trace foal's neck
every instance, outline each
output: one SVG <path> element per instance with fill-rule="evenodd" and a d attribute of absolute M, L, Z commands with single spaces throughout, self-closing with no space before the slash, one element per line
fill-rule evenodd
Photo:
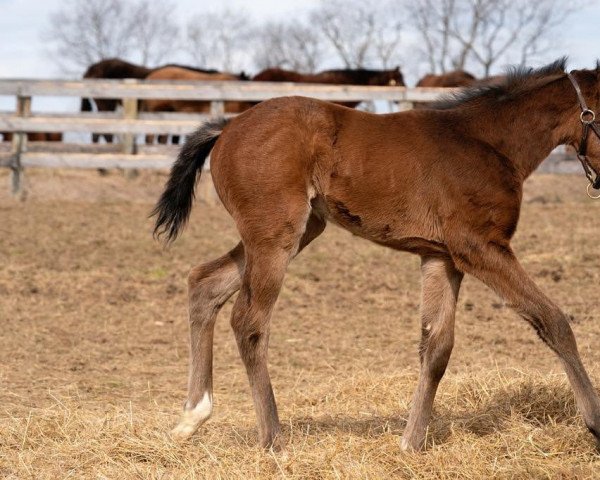
<path fill-rule="evenodd" d="M 469 125 L 473 135 L 488 144 L 511 163 L 522 182 L 537 168 L 553 149 L 562 144 L 569 144 L 573 142 L 574 121 L 578 121 L 578 105 L 575 91 L 565 76 L 529 92 L 518 95 L 514 98 L 474 106 L 469 109 Z"/>

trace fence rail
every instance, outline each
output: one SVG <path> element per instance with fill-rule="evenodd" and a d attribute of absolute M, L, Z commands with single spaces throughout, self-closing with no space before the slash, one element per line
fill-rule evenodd
<path fill-rule="evenodd" d="M 0 143 L 0 167 L 12 168 L 12 192 L 19 193 L 22 187 L 21 179 L 24 167 L 115 168 L 168 168 L 174 160 L 174 148 L 157 149 L 136 142 L 138 135 L 187 135 L 201 122 L 216 115 L 223 115 L 226 101 L 257 102 L 280 96 L 297 95 L 338 102 L 381 101 L 392 102 L 401 109 L 410 108 L 416 103 L 433 101 L 452 90 L 440 88 L 418 88 L 284 83 L 276 82 L 246 82 L 214 81 L 192 82 L 133 80 L 44 80 L 9 79 L 0 81 L 0 95 L 16 97 L 15 112 L 0 112 L 0 132 L 13 133 L 11 148 L 6 150 Z M 48 97 L 119 99 L 123 106 L 121 112 L 32 113 L 32 97 Z M 76 145 L 60 143 L 60 147 L 46 143 L 28 142 L 26 132 L 41 132 L 117 134 L 120 142 L 117 148 L 104 149 L 98 145 Z M 161 112 L 157 113 L 138 112 L 138 101 L 150 99 L 194 100 L 210 102 L 210 114 L 201 114 Z"/>
<path fill-rule="evenodd" d="M 422 102 L 431 101 L 449 90 L 441 88 L 415 88 L 384 86 L 336 85 L 320 84 L 307 84 L 284 82 L 182 81 L 150 80 L 80 80 L 76 81 L 56 80 L 27 80 L 11 79 L 0 81 L 0 95 L 22 96 L 26 97 L 39 96 L 67 96 L 105 98 L 164 99 L 215 101 L 260 101 L 279 96 L 292 95 L 306 96 L 331 101 L 362 101 L 391 100 L 403 102 Z"/>

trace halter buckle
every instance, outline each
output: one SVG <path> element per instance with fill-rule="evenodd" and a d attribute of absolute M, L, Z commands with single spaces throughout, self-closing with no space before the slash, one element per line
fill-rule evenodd
<path fill-rule="evenodd" d="M 589 125 L 593 123 L 594 123 L 596 116 L 595 112 L 589 109 L 585 109 L 581 111 L 580 117 L 581 123 L 585 125 Z"/>
<path fill-rule="evenodd" d="M 590 191 L 595 190 L 594 185 L 590 182 L 587 187 L 586 190 L 588 196 L 593 199 L 600 199 L 600 192 L 599 190 L 597 195 L 593 195 Z"/>

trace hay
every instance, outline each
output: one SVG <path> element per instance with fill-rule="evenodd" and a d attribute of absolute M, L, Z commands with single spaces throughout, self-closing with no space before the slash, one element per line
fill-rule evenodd
<path fill-rule="evenodd" d="M 218 255 L 237 242 L 233 223 L 220 207 L 197 206 L 188 230 L 169 252 L 152 242 L 147 214 L 165 176 L 143 173 L 134 181 L 114 174 L 104 178 L 89 172 L 29 171 L 31 198 L 22 205 L 0 191 L 0 317 L 0 478 L 109 478 L 300 478 L 593 478 L 600 469 L 600 456 L 576 409 L 557 360 L 523 322 L 505 308 L 495 295 L 472 279 L 464 281 L 457 316 L 457 344 L 437 400 L 434 420 L 428 433 L 426 453 L 408 454 L 398 448 L 418 370 L 418 259 L 375 246 L 332 227 L 292 264 L 274 315 L 270 355 L 271 371 L 287 445 L 285 454 L 267 453 L 256 447 L 255 419 L 245 376 L 227 320 L 231 304 L 225 306 L 215 333 L 215 415 L 189 443 L 175 444 L 166 433 L 175 422 L 184 399 L 187 370 L 186 273 L 192 265 Z M 577 177 L 536 176 L 527 184 L 526 201 L 515 247 L 525 266 L 546 292 L 570 313 L 586 366 L 600 365 L 600 319 L 594 308 L 600 276 L 600 259 L 595 232 L 600 204 L 588 202 Z M 590 368 L 594 383 L 600 386 L 600 370 Z M 526 202 L 542 196 L 561 201 Z"/>
<path fill-rule="evenodd" d="M 173 405 L 157 404 L 144 405 L 120 403 L 102 408 L 98 405 L 82 405 L 78 396 L 64 392 L 46 407 L 30 410 L 26 416 L 10 416 L 1 420 L 2 456 L 1 474 L 18 478 L 266 478 L 270 476 L 285 478 L 469 478 L 591 478 L 600 466 L 600 458 L 593 442 L 577 414 L 570 391 L 561 375 L 541 377 L 521 372 L 505 370 L 482 374 L 454 375 L 445 380 L 438 399 L 435 418 L 428 433 L 427 453 L 404 453 L 399 450 L 399 438 L 405 423 L 408 403 L 415 379 L 413 374 L 377 375 L 363 372 L 315 388 L 310 395 L 316 406 L 288 398 L 282 404 L 282 423 L 287 445 L 285 453 L 265 452 L 256 447 L 253 412 L 246 410 L 242 415 L 223 405 L 218 405 L 219 413 L 189 443 L 177 444 L 166 433 L 175 419 Z"/>

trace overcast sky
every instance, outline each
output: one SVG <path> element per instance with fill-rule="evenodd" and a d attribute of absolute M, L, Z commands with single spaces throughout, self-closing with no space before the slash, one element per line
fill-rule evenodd
<path fill-rule="evenodd" d="M 47 57 L 41 35 L 46 27 L 50 13 L 62 8 L 63 0 L 0 0 L 0 77 L 55 77 L 61 74 L 54 63 Z M 245 11 L 258 20 L 268 18 L 277 18 L 297 14 L 303 9 L 317 4 L 319 0 L 173 0 L 177 7 L 174 13 L 178 19 L 178 24 L 185 25 L 190 16 L 200 13 L 204 10 L 218 10 L 222 8 Z"/>
<path fill-rule="evenodd" d="M 43 77 L 50 78 L 62 75 L 48 56 L 41 38 L 41 32 L 45 29 L 50 12 L 55 11 L 61 7 L 63 0 L 0 0 L 0 77 Z M 598 45 L 600 40 L 600 2 L 596 0 L 589 0 L 585 10 L 571 17 L 565 23 L 562 35 L 550 57 L 555 58 L 565 54 L 570 57 L 569 65 L 573 68 L 592 66 L 600 52 Z M 242 9 L 258 20 L 268 18 L 278 18 L 297 15 L 304 9 L 317 4 L 320 0 L 175 0 L 177 7 L 175 14 L 178 18 L 178 23 L 184 25 L 189 17 L 198 13 L 203 9 L 214 10 L 226 7 L 233 9 Z M 404 63 L 410 63 L 410 52 L 401 52 Z M 182 60 L 181 56 L 174 60 Z M 565 0 L 565 4 L 571 3 Z"/>

